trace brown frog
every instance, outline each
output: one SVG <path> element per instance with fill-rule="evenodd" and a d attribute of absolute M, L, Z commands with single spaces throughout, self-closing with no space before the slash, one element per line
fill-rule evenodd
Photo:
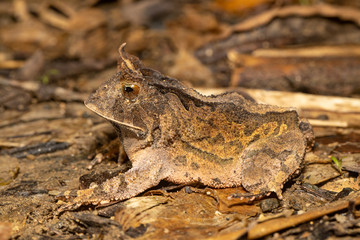
<path fill-rule="evenodd" d="M 297 112 L 292 109 L 255 103 L 245 99 L 239 94 L 234 92 L 213 96 L 204 96 L 179 82 L 143 65 L 139 59 L 124 52 L 124 43 L 119 50 L 118 72 L 110 79 L 102 84 L 98 90 L 89 96 L 85 104 L 91 110 L 111 122 L 115 128 L 133 167 L 125 173 L 123 173 L 89 189 L 77 191 L 78 196 L 69 206 L 73 207 L 91 203 L 96 204 L 131 198 L 156 185 L 162 180 L 180 184 L 201 183 L 210 187 L 219 188 L 242 186 L 252 195 L 274 192 L 281 198 L 283 184 L 296 172 L 300 169 L 308 143 L 313 137 L 311 126 L 305 121 L 300 121 Z"/>

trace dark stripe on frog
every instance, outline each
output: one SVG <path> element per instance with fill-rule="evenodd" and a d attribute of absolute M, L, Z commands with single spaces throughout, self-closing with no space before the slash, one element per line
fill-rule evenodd
<path fill-rule="evenodd" d="M 196 120 L 200 122 L 202 122 L 210 126 L 211 127 L 215 128 L 217 127 L 215 123 L 214 122 L 214 118 L 204 118 L 206 119 L 196 116 Z"/>
<path fill-rule="evenodd" d="M 253 157 L 259 154 L 259 153 L 263 153 L 267 155 L 272 159 L 278 159 L 282 162 L 284 162 L 288 157 L 290 155 L 294 152 L 288 150 L 284 150 L 284 151 L 278 153 L 269 148 L 265 148 L 267 149 L 259 150 L 253 150 L 248 152 L 245 158 L 245 159 Z"/>
<path fill-rule="evenodd" d="M 196 139 L 191 141 L 190 143 L 191 145 L 191 142 L 197 143 L 198 147 L 199 146 L 199 144 L 201 149 L 201 144 L 203 144 L 203 142 L 206 142 L 205 145 L 215 146 L 216 145 L 222 145 L 225 149 L 228 148 L 228 149 L 236 147 L 238 155 L 239 154 L 243 151 L 243 143 L 242 143 L 240 138 L 237 139 L 239 140 L 234 140 L 229 142 L 225 142 L 225 140 L 222 134 L 219 133 L 219 134 L 212 138 L 207 136 L 207 137 L 196 138 Z"/>
<path fill-rule="evenodd" d="M 190 166 L 191 166 L 193 170 L 195 170 L 199 169 L 199 165 L 197 163 L 193 162 L 192 162 Z"/>
<path fill-rule="evenodd" d="M 182 141 L 182 144 L 185 151 L 187 151 L 191 152 L 200 157 L 200 159 L 208 160 L 208 161 L 219 164 L 220 165 L 225 164 L 229 164 L 233 162 L 233 158 L 222 158 L 216 155 L 202 150 L 194 146 L 189 143 Z"/>
<path fill-rule="evenodd" d="M 211 144 L 224 144 L 225 140 L 223 136 L 220 133 L 214 137 L 207 136 L 203 137 L 195 138 L 197 139 L 192 140 L 192 142 L 199 142 L 206 141 L 210 143 Z"/>
<path fill-rule="evenodd" d="M 212 178 L 213 182 L 217 184 L 222 184 L 221 180 L 218 178 Z"/>
<path fill-rule="evenodd" d="M 186 156 L 177 156 L 174 160 L 174 164 L 177 166 L 186 166 L 187 164 L 187 160 Z"/>

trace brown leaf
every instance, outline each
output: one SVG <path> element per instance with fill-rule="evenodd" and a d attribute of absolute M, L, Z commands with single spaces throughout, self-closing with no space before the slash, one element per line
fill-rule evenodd
<path fill-rule="evenodd" d="M 123 227 L 124 231 L 134 233 L 135 230 L 143 229 L 143 233 L 136 236 L 140 239 L 175 239 L 179 237 L 193 239 L 198 239 L 212 236 L 216 236 L 218 232 L 231 226 L 237 223 L 237 214 L 229 213 L 230 214 L 221 213 L 217 208 L 218 203 L 213 196 L 201 193 L 193 192 L 189 194 L 184 191 L 180 191 L 175 193 L 171 193 L 171 197 L 156 196 L 140 197 L 134 198 L 126 201 L 123 208 L 116 213 L 115 218 Z M 245 213 L 254 214 L 254 211 L 249 211 Z M 238 225 L 237 229 L 244 226 Z"/>
<path fill-rule="evenodd" d="M 331 164 L 313 164 L 306 166 L 303 171 L 303 182 L 313 184 L 319 184 L 334 178 L 340 175 L 339 171 Z"/>

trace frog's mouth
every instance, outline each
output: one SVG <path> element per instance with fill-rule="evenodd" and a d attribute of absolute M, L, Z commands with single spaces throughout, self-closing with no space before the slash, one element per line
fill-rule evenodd
<path fill-rule="evenodd" d="M 138 132 L 139 133 L 143 134 L 147 131 L 146 130 L 142 128 L 129 123 L 122 122 L 117 120 L 112 117 L 107 116 L 101 113 L 93 104 L 86 102 L 84 103 L 86 107 L 100 116 L 111 122 L 122 126 L 134 131 L 134 130 Z"/>

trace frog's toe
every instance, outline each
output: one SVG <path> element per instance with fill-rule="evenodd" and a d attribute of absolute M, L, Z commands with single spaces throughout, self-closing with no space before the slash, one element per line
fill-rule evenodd
<path fill-rule="evenodd" d="M 66 211 L 68 211 L 75 210 L 84 205 L 95 205 L 108 203 L 109 201 L 105 200 L 103 196 L 96 195 L 94 189 L 90 188 L 92 189 L 88 189 L 73 191 L 68 191 L 58 195 L 57 198 L 60 199 L 68 199 L 66 200 L 73 198 L 70 202 L 68 202 L 61 206 L 60 207 L 57 212 L 60 213 Z"/>

